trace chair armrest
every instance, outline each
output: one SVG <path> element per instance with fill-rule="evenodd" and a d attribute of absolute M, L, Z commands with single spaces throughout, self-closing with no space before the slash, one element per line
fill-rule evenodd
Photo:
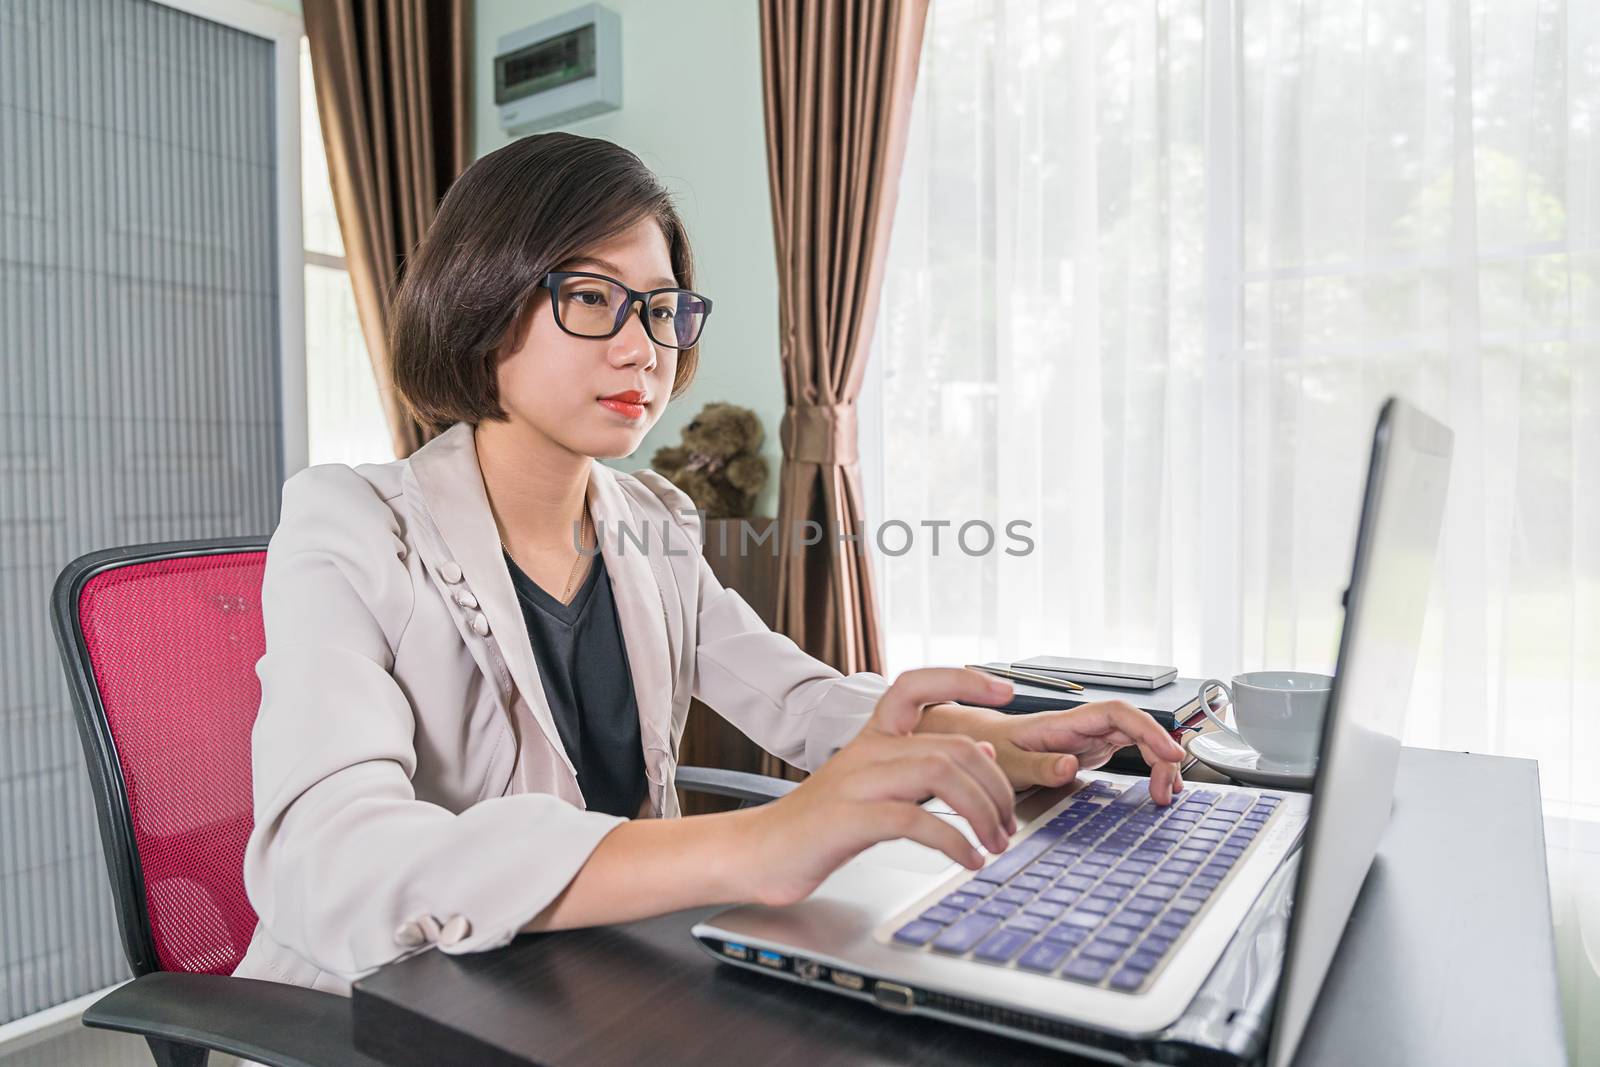
<path fill-rule="evenodd" d="M 382 1062 L 355 1050 L 350 998 L 283 983 L 210 975 L 153 971 L 115 989 L 86 1010 L 82 1019 L 86 1026 L 132 1033 L 223 1052 L 276 1067 L 386 1067 Z"/>
<path fill-rule="evenodd" d="M 676 770 L 676 785 L 688 791 L 737 799 L 752 804 L 759 804 L 784 797 L 801 783 L 752 773 L 687 765 Z"/>

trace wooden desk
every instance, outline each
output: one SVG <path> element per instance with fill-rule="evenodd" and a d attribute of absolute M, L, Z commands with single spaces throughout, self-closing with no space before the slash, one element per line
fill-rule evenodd
<path fill-rule="evenodd" d="M 451 1063 L 560 1067 L 597 1064 L 710 1065 L 1027 1064 L 1064 1062 L 1061 1053 L 928 1019 L 895 1015 L 872 1006 L 716 964 L 687 933 L 708 908 L 621 926 L 523 938 L 498 951 L 458 958 L 431 951 L 393 965 L 355 984 L 353 1012 L 357 1047 L 397 1067 Z M 1536 764 L 1531 761 L 1409 749 L 1403 753 L 1394 814 L 1333 964 L 1296 1061 L 1301 1065 L 1562 1064 L 1564 1056 Z"/>

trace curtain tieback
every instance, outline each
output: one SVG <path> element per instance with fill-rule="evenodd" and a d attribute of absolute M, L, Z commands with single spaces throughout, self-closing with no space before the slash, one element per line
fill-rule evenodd
<path fill-rule="evenodd" d="M 828 405 L 799 405 L 786 407 L 780 426 L 780 440 L 785 458 L 794 461 L 840 466 L 857 463 L 859 459 L 856 405 L 852 403 Z"/>

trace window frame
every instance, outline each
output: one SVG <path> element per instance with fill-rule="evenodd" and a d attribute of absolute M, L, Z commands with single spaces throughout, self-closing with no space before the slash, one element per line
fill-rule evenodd
<path fill-rule="evenodd" d="M 301 16 L 251 0 L 154 0 L 161 5 L 271 41 L 274 48 L 274 132 L 277 167 L 275 196 L 278 299 L 278 390 L 283 473 L 285 478 L 309 465 L 309 438 L 306 359 L 304 269 L 307 261 L 304 248 L 301 191 L 301 143 L 299 74 L 300 42 L 305 30 Z"/>

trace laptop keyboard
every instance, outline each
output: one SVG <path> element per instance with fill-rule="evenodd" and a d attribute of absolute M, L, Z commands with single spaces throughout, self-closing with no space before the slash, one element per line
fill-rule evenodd
<path fill-rule="evenodd" d="M 1098 778 L 1074 796 L 1074 801 L 947 896 L 893 933 L 894 943 L 1000 966 L 1007 966 L 1128 993 L 1140 991 L 1280 804 L 1277 796 L 1203 790 L 1184 793 L 1181 801 L 1161 808 L 1149 797 L 1147 780 L 1123 789 Z"/>

